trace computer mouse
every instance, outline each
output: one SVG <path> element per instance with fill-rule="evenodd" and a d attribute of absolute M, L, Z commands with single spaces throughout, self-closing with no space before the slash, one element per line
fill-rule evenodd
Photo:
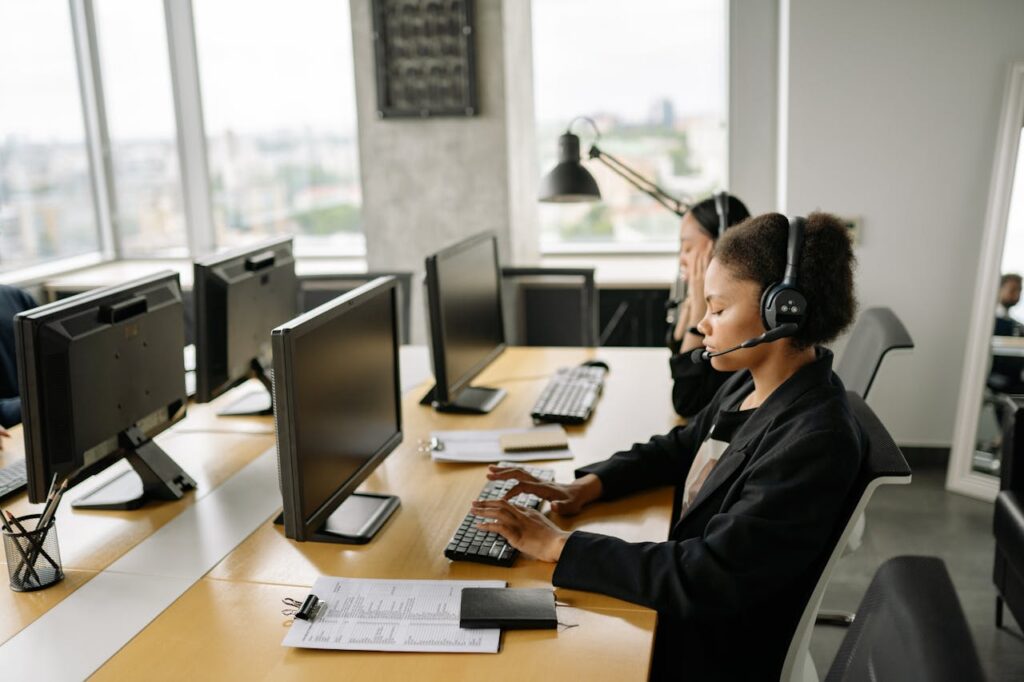
<path fill-rule="evenodd" d="M 608 363 L 604 361 L 594 359 L 596 360 L 589 360 L 581 363 L 580 366 L 593 367 L 599 367 L 604 369 L 609 372 L 610 369 Z"/>

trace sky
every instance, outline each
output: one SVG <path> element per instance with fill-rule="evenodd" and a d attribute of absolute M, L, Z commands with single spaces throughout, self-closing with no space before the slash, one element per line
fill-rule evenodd
<path fill-rule="evenodd" d="M 211 135 L 229 128 L 242 133 L 308 126 L 316 130 L 351 133 L 356 128 L 348 3 L 342 0 L 193 0 L 206 124 Z M 68 0 L 0 0 L 0 136 L 13 133 L 39 139 L 81 140 L 83 127 Z M 174 114 L 161 0 L 94 0 L 109 123 L 112 137 L 165 137 L 173 133 Z"/>
<path fill-rule="evenodd" d="M 656 92 L 673 100 L 677 114 L 725 113 L 726 21 L 724 0 L 532 0 L 533 22 L 535 101 L 538 121 L 565 120 L 584 113 L 615 112 L 633 119 L 645 119 Z"/>

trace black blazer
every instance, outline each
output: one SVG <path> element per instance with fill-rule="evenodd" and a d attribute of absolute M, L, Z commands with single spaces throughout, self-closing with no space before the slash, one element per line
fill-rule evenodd
<path fill-rule="evenodd" d="M 841 509 L 861 466 L 863 448 L 859 429 L 847 403 L 842 383 L 831 370 L 832 352 L 818 348 L 816 361 L 802 368 L 774 392 L 739 429 L 685 514 L 673 525 L 668 541 L 635 543 L 583 531 L 572 532 L 553 575 L 554 585 L 603 593 L 658 610 L 659 618 L 652 669 L 652 679 L 777 679 L 797 623 L 828 556 Z M 721 405 L 729 404 L 752 389 L 750 373 L 737 372 L 689 424 L 577 471 L 578 477 L 593 472 L 602 480 L 602 499 L 612 499 L 661 485 L 683 486 L 691 464 Z"/>

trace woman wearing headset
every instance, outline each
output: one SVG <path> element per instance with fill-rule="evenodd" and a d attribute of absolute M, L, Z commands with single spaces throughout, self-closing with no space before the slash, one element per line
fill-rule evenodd
<path fill-rule="evenodd" d="M 790 641 L 840 521 L 839 516 L 859 470 L 863 453 L 858 427 L 849 408 L 842 383 L 832 371 L 832 353 L 821 345 L 834 339 L 854 318 L 853 254 L 846 230 L 835 217 L 817 212 L 804 221 L 775 214 L 762 215 L 729 230 L 716 245 L 704 279 L 707 310 L 698 325 L 715 370 L 734 373 L 702 411 L 686 425 L 576 471 L 577 480 L 567 484 L 537 482 L 523 470 L 492 468 L 489 478 L 518 480 L 505 499 L 525 491 L 549 500 L 554 513 L 571 516 L 589 503 L 617 498 L 657 486 L 676 485 L 682 489 L 681 512 L 666 541 L 635 543 L 584 531 L 564 532 L 538 511 L 515 507 L 504 501 L 474 501 L 472 510 L 517 548 L 544 561 L 557 562 L 554 585 L 598 592 L 657 609 L 659 615 L 651 679 L 778 679 Z M 766 341 L 725 353 L 765 334 Z M 787 250 L 794 254 L 795 271 L 787 267 Z"/>
<path fill-rule="evenodd" d="M 702 346 L 703 339 L 696 327 L 706 312 L 703 279 L 716 241 L 724 231 L 724 226 L 731 226 L 741 222 L 750 216 L 748 209 L 741 200 L 726 193 L 720 193 L 693 206 L 683 217 L 680 229 L 680 248 L 679 259 L 680 277 L 688 283 L 687 298 L 681 302 L 676 312 L 675 322 L 667 332 L 667 342 L 671 351 L 670 368 L 673 379 L 672 401 L 676 412 L 688 418 L 701 410 L 731 374 L 713 369 L 709 363 L 694 364 L 689 356 L 693 350 Z"/>

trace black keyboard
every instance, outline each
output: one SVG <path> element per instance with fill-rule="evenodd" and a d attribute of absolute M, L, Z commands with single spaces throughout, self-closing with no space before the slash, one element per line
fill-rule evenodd
<path fill-rule="evenodd" d="M 451 560 L 470 561 L 502 566 L 512 566 L 519 551 L 509 545 L 505 539 L 497 533 L 475 527 L 475 523 L 489 519 L 468 513 L 460 524 L 445 550 L 444 555 Z M 501 498 L 518 482 L 514 480 L 488 481 L 479 495 L 477 500 L 489 500 Z M 525 466 L 519 463 L 499 462 L 499 466 L 517 466 L 526 470 L 539 480 L 549 482 L 554 480 L 554 471 L 550 469 Z M 511 504 L 538 509 L 543 501 L 534 494 L 519 494 L 510 500 Z"/>
<path fill-rule="evenodd" d="M 24 458 L 6 466 L 0 469 L 0 498 L 19 491 L 27 485 L 26 465 Z"/>
<path fill-rule="evenodd" d="M 530 412 L 535 422 L 551 422 L 577 424 L 587 421 L 591 415 L 602 390 L 604 380 L 607 370 L 601 367 L 585 366 L 559 369 L 542 391 Z"/>

